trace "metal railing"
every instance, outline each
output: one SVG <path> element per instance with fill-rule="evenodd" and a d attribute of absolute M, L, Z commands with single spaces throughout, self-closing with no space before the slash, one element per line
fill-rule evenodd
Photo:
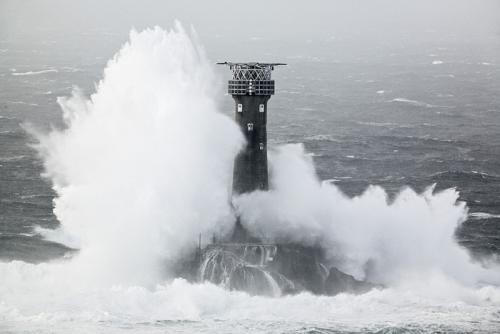
<path fill-rule="evenodd" d="M 228 80 L 228 93 L 231 95 L 272 95 L 275 93 L 275 89 L 274 80 Z"/>

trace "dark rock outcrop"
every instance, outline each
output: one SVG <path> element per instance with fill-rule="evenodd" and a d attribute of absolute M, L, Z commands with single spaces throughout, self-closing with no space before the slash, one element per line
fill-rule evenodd
<path fill-rule="evenodd" d="M 212 243 L 196 252 L 196 256 L 178 265 L 178 274 L 191 281 L 208 281 L 232 290 L 242 290 L 254 295 L 262 295 L 277 296 L 285 294 L 292 294 L 307 291 L 315 294 L 332 295 L 345 292 L 358 294 L 366 292 L 377 286 L 368 282 L 358 280 L 334 267 L 328 269 L 324 264 L 325 262 L 322 249 L 315 247 L 308 247 L 296 244 L 285 243 L 275 244 L 265 244 L 255 237 L 251 237 L 238 221 L 231 236 L 223 242 L 219 242 L 214 238 Z"/>
<path fill-rule="evenodd" d="M 294 293 L 302 291 L 309 291 L 318 294 L 322 294 L 324 289 L 324 283 L 328 273 L 327 268 L 321 264 L 321 252 L 318 248 L 309 247 L 293 244 L 278 244 L 277 251 L 273 260 L 269 265 L 269 270 L 281 274 L 293 283 L 293 287 L 292 291 L 283 291 L 286 293 Z"/>
<path fill-rule="evenodd" d="M 356 280 L 354 277 L 343 272 L 334 267 L 332 267 L 329 272 L 329 274 L 325 281 L 324 286 L 324 294 L 331 295 L 335 295 L 341 293 L 350 293 L 359 294 L 364 293 L 370 290 L 379 286 L 373 284 L 365 281 Z"/>

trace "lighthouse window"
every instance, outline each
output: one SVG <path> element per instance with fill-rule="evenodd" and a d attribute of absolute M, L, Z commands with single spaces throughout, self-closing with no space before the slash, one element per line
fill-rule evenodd
<path fill-rule="evenodd" d="M 238 104 L 237 106 L 237 110 L 238 112 L 242 112 L 243 110 L 242 104 Z"/>
<path fill-rule="evenodd" d="M 248 131 L 253 131 L 253 123 L 248 123 L 247 125 Z"/>
<path fill-rule="evenodd" d="M 259 112 L 263 113 L 264 111 L 264 104 L 260 104 L 259 107 Z"/>
<path fill-rule="evenodd" d="M 260 143 L 259 146 L 260 150 L 264 150 L 264 143 Z"/>

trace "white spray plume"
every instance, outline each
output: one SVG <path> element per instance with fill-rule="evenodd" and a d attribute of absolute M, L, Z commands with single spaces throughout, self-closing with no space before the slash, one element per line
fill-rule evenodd
<path fill-rule="evenodd" d="M 465 220 L 468 212 L 464 202 L 458 202 L 458 192 L 453 188 L 436 193 L 431 186 L 420 195 L 408 188 L 401 191 L 393 201 L 389 201 L 388 196 L 381 187 L 371 186 L 361 195 L 349 199 L 335 185 L 321 182 L 316 176 L 311 157 L 304 152 L 303 144 L 281 146 L 270 158 L 271 172 L 271 190 L 267 192 L 256 192 L 236 198 L 235 205 L 245 226 L 255 235 L 267 238 L 271 241 L 291 241 L 303 244 L 323 247 L 331 261 L 342 269 L 358 278 L 388 284 L 396 284 L 415 275 L 420 276 L 431 275 L 438 272 L 463 284 L 474 285 L 484 280 L 500 282 L 497 270 L 488 270 L 472 262 L 467 251 L 458 245 L 454 236 L 456 228 Z"/>
<path fill-rule="evenodd" d="M 80 276 L 101 282 L 149 284 L 157 282 L 168 265 L 186 256 L 195 246 L 199 234 L 225 233 L 231 228 L 234 217 L 228 202 L 234 157 L 244 142 L 238 128 L 229 118 L 217 113 L 214 98 L 217 94 L 212 68 L 199 46 L 178 26 L 168 33 L 160 28 L 130 33 L 130 40 L 109 63 L 95 93 L 88 99 L 76 90 L 70 99 L 59 99 L 68 128 L 40 137 L 39 149 L 44 158 L 47 174 L 52 180 L 56 191 L 55 212 L 66 238 L 77 242 L 81 252 L 71 263 Z M 235 199 L 234 204 L 246 227 L 255 235 L 273 241 L 295 242 L 323 247 L 333 264 L 359 278 L 392 285 L 416 276 L 440 273 L 470 286 L 483 280 L 497 282 L 497 271 L 487 270 L 471 262 L 468 253 L 457 244 L 454 238 L 455 229 L 466 218 L 466 205 L 458 201 L 458 194 L 453 188 L 436 193 L 432 187 L 420 194 L 406 188 L 391 203 L 383 188 L 371 186 L 360 196 L 349 198 L 333 185 L 319 182 L 310 156 L 306 155 L 302 144 L 280 147 L 271 157 L 271 191 L 248 194 Z"/>
<path fill-rule="evenodd" d="M 78 240 L 80 251 L 76 261 L 82 275 L 92 275 L 98 280 L 113 282 L 130 282 L 144 284 L 157 281 L 164 265 L 178 259 L 195 246 L 199 234 L 223 233 L 230 228 L 233 220 L 229 202 L 232 162 L 243 142 L 239 129 L 228 117 L 218 113 L 214 99 L 218 92 L 212 68 L 203 51 L 177 23 L 175 30 L 167 31 L 157 28 L 130 33 L 130 39 L 107 65 L 96 92 L 88 100 L 76 89 L 72 97 L 59 99 L 68 128 L 41 137 L 38 148 L 44 159 L 47 175 L 52 180 L 57 194 L 54 211 L 66 234 Z"/>

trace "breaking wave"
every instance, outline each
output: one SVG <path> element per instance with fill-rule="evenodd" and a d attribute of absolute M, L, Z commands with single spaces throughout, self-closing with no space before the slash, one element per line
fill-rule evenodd
<path fill-rule="evenodd" d="M 12 72 L 11 75 L 16 76 L 26 76 L 39 75 L 49 73 L 56 73 L 59 71 L 56 69 L 50 69 L 46 70 L 35 71 L 19 72 Z"/>
<path fill-rule="evenodd" d="M 489 219 L 500 218 L 500 214 L 494 214 L 482 212 L 475 212 L 469 214 L 469 217 L 473 219 L 479 219 L 477 220 L 484 219 Z"/>
<path fill-rule="evenodd" d="M 399 97 L 388 101 L 388 102 L 397 103 L 402 103 L 418 107 L 433 108 L 454 108 L 451 106 L 447 106 L 435 105 L 420 101 L 405 98 Z"/>
<path fill-rule="evenodd" d="M 358 278 L 388 285 L 398 284 L 412 276 L 423 277 L 437 271 L 465 285 L 473 286 L 481 282 L 500 283 L 498 267 L 487 269 L 474 263 L 467 251 L 457 244 L 454 236 L 456 228 L 467 219 L 467 206 L 458 200 L 458 193 L 454 188 L 435 193 L 433 185 L 420 195 L 409 188 L 401 191 L 392 202 L 383 188 L 371 185 L 362 195 L 352 198 L 347 197 L 333 184 L 320 181 L 316 175 L 311 157 L 306 154 L 302 145 L 287 145 L 279 148 L 271 157 L 271 191 L 243 195 L 236 200 L 236 207 L 248 229 L 256 235 L 269 241 L 293 241 L 308 245 L 320 246 L 328 250 L 331 262 L 342 270 Z"/>
<path fill-rule="evenodd" d="M 169 265 L 190 253 L 196 244 L 200 233 L 207 239 L 209 235 L 222 233 L 231 228 L 233 219 L 229 200 L 232 162 L 242 143 L 242 138 L 236 125 L 227 117 L 217 111 L 214 97 L 218 93 L 212 67 L 201 49 L 179 25 L 175 30 L 168 32 L 158 28 L 130 34 L 130 40 L 108 64 L 104 72 L 104 79 L 98 84 L 96 93 L 87 98 L 76 89 L 71 98 L 59 98 L 67 128 L 46 135 L 38 134 L 40 143 L 36 146 L 44 161 L 47 177 L 51 178 L 56 195 L 54 212 L 61 224 L 60 232 L 65 237 L 50 236 L 52 240 L 72 240 L 71 245 L 80 245 L 80 252 L 73 261 L 86 269 L 85 273 L 90 281 L 115 283 L 154 284 L 168 273 Z"/>
<path fill-rule="evenodd" d="M 188 332 L 198 332 L 257 333 L 279 329 L 280 332 L 303 333 L 305 328 L 317 327 L 345 332 L 363 331 L 373 332 L 397 328 L 418 332 L 447 332 L 496 331 L 500 293 L 489 286 L 476 289 L 465 288 L 436 277 L 428 278 L 436 289 L 433 294 L 422 294 L 428 287 L 413 288 L 403 287 L 374 290 L 359 296 L 342 294 L 335 297 L 314 296 L 306 293 L 282 298 L 250 297 L 244 293 L 226 290 L 211 284 L 190 284 L 183 280 L 178 279 L 168 283 L 162 283 L 151 289 L 140 286 L 117 285 L 106 289 L 85 289 L 84 284 L 77 289 L 66 281 L 54 279 L 59 275 L 64 276 L 64 265 L 33 265 L 20 262 L 14 262 L 0 265 L 0 273 L 4 284 L 0 285 L 2 300 L 0 307 L 1 329 L 19 329 L 19 324 L 30 324 L 23 326 L 37 333 L 94 332 L 98 331 L 156 333 L 166 329 Z M 31 285 L 22 285 L 29 280 Z M 45 291 L 49 286 L 50 292 Z"/>

